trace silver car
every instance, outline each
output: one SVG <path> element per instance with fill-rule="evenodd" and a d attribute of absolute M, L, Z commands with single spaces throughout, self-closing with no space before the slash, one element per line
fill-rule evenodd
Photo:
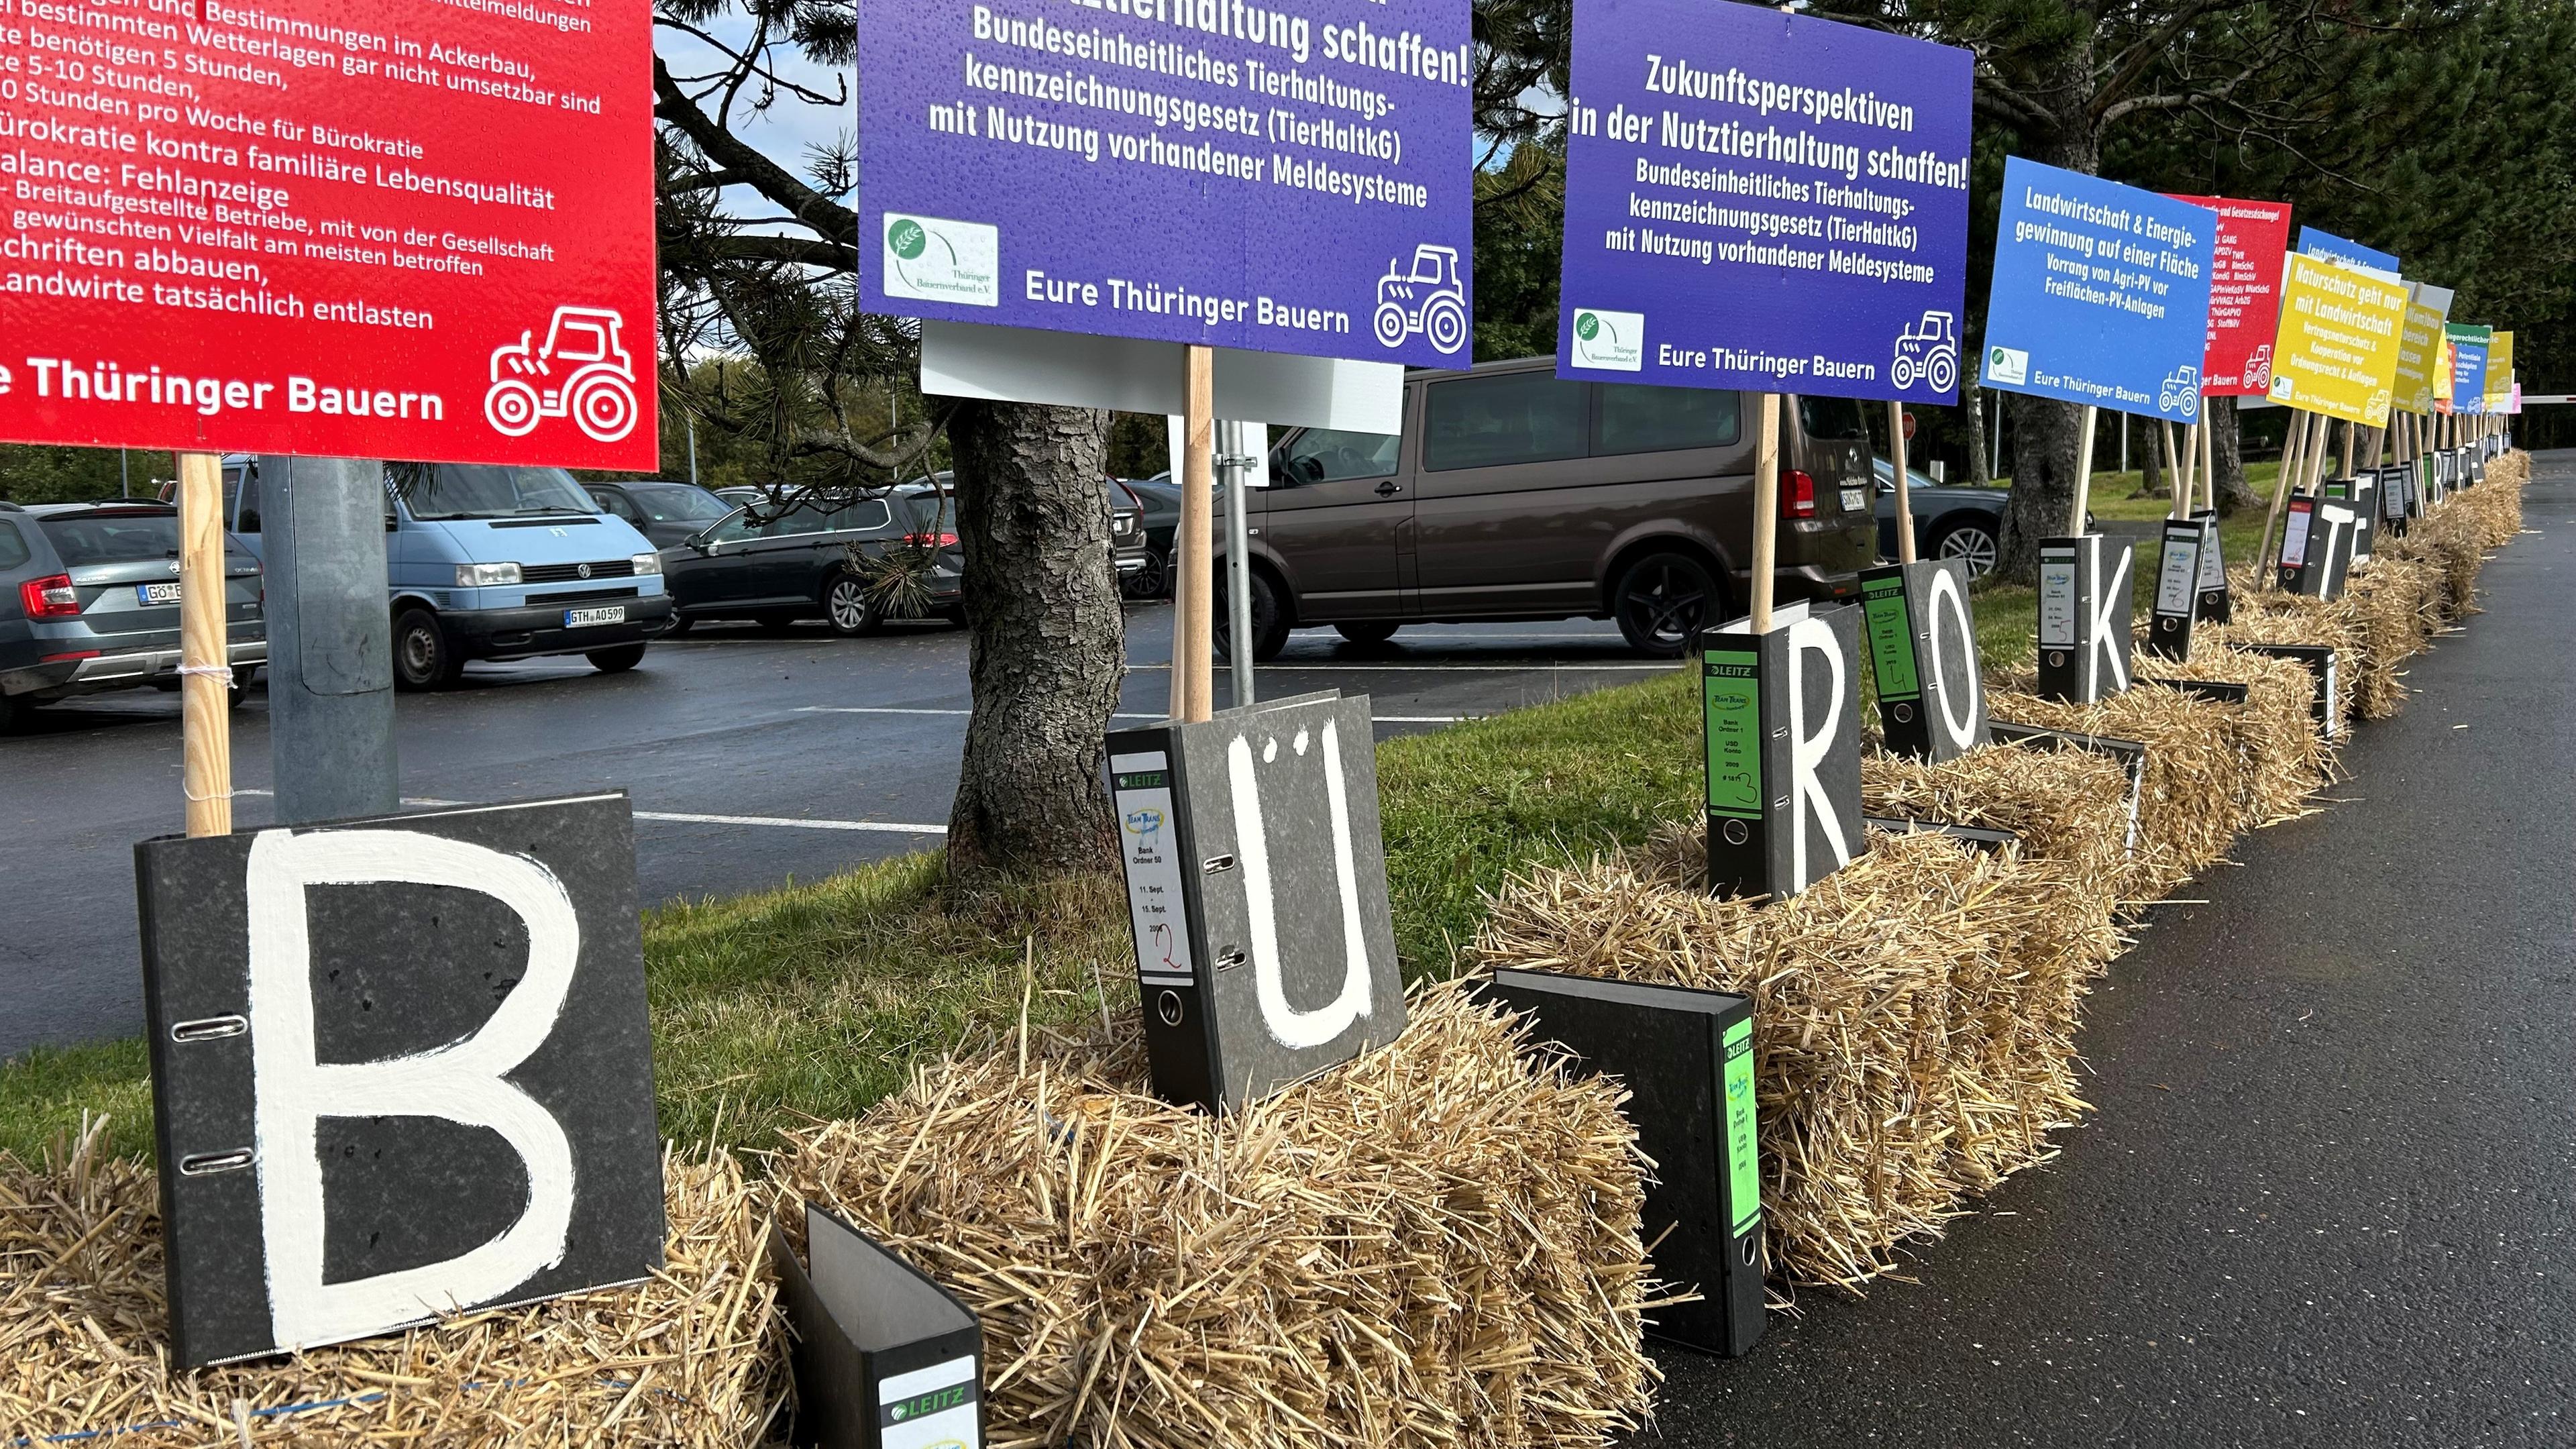
<path fill-rule="evenodd" d="M 175 508 L 155 501 L 110 501 L 95 503 L 21 506 L 0 502 L 0 732 L 16 726 L 33 706 L 91 693 L 140 686 L 177 687 L 181 648 L 178 521 Z M 233 703 L 266 657 L 259 562 L 227 536 L 225 593 Z"/>

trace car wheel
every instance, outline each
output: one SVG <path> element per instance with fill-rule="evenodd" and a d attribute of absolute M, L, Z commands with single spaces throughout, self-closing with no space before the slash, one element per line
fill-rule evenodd
<path fill-rule="evenodd" d="M 1999 556 L 1999 538 L 1990 526 L 1981 522 L 1971 521 L 1954 525 L 1944 532 L 1934 550 L 1935 557 L 1942 559 L 1960 559 L 1966 566 L 1966 571 L 1971 580 L 1981 578 L 1993 570 Z"/>
<path fill-rule="evenodd" d="M 396 618 L 393 631 L 394 672 L 397 688 L 408 693 L 447 689 L 461 676 L 463 661 L 435 614 L 425 609 L 410 609 Z"/>
<path fill-rule="evenodd" d="M 1275 659 L 1284 648 L 1290 629 L 1278 589 L 1264 569 L 1254 568 L 1251 576 L 1252 632 L 1253 658 L 1260 663 Z M 1221 660 L 1231 656 L 1230 626 L 1231 616 L 1224 578 L 1220 577 L 1213 592 L 1213 637 L 1217 657 Z"/>
<path fill-rule="evenodd" d="M 1121 579 L 1121 594 L 1129 599 L 1148 600 L 1161 598 L 1168 592 L 1166 559 L 1161 553 L 1148 550 L 1146 565 Z"/>
<path fill-rule="evenodd" d="M 599 671 L 605 673 L 618 673 L 633 670 L 645 657 L 647 645 L 642 642 L 585 652 L 585 658 Z"/>
<path fill-rule="evenodd" d="M 1674 551 L 1662 551 L 1644 555 L 1626 568 L 1613 591 L 1613 614 L 1630 647 L 1654 658 L 1679 658 L 1699 628 L 1724 619 L 1723 588 L 1708 565 L 1695 555 Z"/>
<path fill-rule="evenodd" d="M 884 621 L 876 601 L 871 597 L 864 581 L 851 573 L 835 573 L 823 591 L 823 603 L 828 624 L 834 634 L 846 638 L 867 636 L 880 632 Z"/>
<path fill-rule="evenodd" d="M 28 718 L 32 708 L 0 692 L 0 735 L 16 734 Z"/>
<path fill-rule="evenodd" d="M 1391 639 L 1403 625 L 1394 621 L 1352 621 L 1335 625 L 1335 630 L 1348 642 L 1360 645 L 1380 645 Z"/>

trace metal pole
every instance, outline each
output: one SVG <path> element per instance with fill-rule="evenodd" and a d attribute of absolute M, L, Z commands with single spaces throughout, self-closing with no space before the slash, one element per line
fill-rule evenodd
<path fill-rule="evenodd" d="M 1244 443 L 1244 425 L 1238 422 L 1220 425 L 1225 465 L 1228 551 L 1229 657 L 1232 703 L 1238 709 L 1255 702 L 1251 580 L 1249 557 L 1246 473 L 1250 463 Z"/>
<path fill-rule="evenodd" d="M 1778 514 L 1780 394 L 1759 394 L 1753 506 L 1750 617 L 1751 632 L 1757 637 L 1769 633 L 1772 623 Z"/>
<path fill-rule="evenodd" d="M 130 499 L 130 459 L 128 450 L 120 447 L 120 499 Z"/>
<path fill-rule="evenodd" d="M 687 435 L 690 481 L 693 486 L 699 485 L 699 467 L 693 415 L 684 415 Z"/>
<path fill-rule="evenodd" d="M 182 620 L 183 793 L 186 803 L 186 832 L 191 838 L 230 834 L 232 827 L 232 786 L 228 692 L 231 683 L 226 619 L 225 534 L 221 517 L 221 463 L 218 454 L 183 453 L 178 456 L 181 612 Z"/>
<path fill-rule="evenodd" d="M 2120 416 L 2120 471 L 2124 474 L 2130 470 L 2129 435 L 2128 415 L 2124 411 Z"/>
<path fill-rule="evenodd" d="M 270 728 L 277 819 L 289 825 L 393 813 L 400 810 L 384 518 L 384 469 L 379 461 L 264 456 L 258 462 L 266 579 Z"/>

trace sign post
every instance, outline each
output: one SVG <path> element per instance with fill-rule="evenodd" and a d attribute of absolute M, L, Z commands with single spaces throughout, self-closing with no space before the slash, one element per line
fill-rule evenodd
<path fill-rule="evenodd" d="M 256 505 L 263 542 L 269 682 L 269 726 L 277 820 L 294 825 L 398 812 L 399 804 L 391 634 L 386 600 L 385 470 L 376 461 L 309 459 L 273 455 L 255 459 L 243 478 L 244 510 Z"/>
<path fill-rule="evenodd" d="M 2076 404 L 2084 409 L 2067 536 L 2040 540 L 2039 692 L 2085 704 L 2128 686 L 2131 548 L 2086 531 L 2092 439 L 2099 408 L 2106 406 L 2167 422 L 2196 423 L 2201 418 L 2217 218 L 2201 207 L 2089 176 L 2008 157 L 1987 332 L 1985 384 Z"/>
<path fill-rule="evenodd" d="M 1866 847 L 1858 807 L 1858 624 L 1851 612 L 1776 598 L 1782 408 L 1793 393 L 1888 401 L 1896 470 L 1899 565 L 1863 573 L 1864 596 L 1874 599 L 1873 645 L 1916 653 L 1931 633 L 1903 617 L 1907 589 L 1881 576 L 1946 568 L 1916 560 L 1903 443 L 1903 402 L 1951 400 L 1960 382 L 1973 58 L 1963 50 L 1765 8 L 1671 0 L 1577 0 L 1571 73 L 1558 376 L 1571 380 L 1737 390 L 1754 406 L 1753 519 L 1745 616 L 1698 630 L 1692 648 L 1702 667 L 1711 888 L 1726 893 L 1784 896 L 1798 892 Z M 1881 696 L 1892 748 L 1927 713 L 1922 697 Z M 1881 681 L 1964 674 L 1880 659 Z"/>
<path fill-rule="evenodd" d="M 232 773 L 227 694 L 232 681 L 225 616 L 225 532 L 221 515 L 221 464 L 218 455 L 186 451 L 177 458 L 182 632 L 183 788 L 189 837 L 228 835 L 232 828 Z"/>

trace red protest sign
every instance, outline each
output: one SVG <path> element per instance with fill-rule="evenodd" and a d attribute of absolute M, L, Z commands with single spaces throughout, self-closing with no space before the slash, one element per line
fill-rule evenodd
<path fill-rule="evenodd" d="M 127 0 L 109 5 L 0 0 L 0 186 L 10 225 L 0 236 L 0 441 L 640 469 L 657 467 L 650 7 L 642 0 Z"/>
<path fill-rule="evenodd" d="M 2250 396 L 2268 393 L 2284 256 L 2288 247 L 2291 207 L 2285 203 L 2175 194 L 2170 197 L 2216 211 L 2218 215 L 2202 393 L 2209 396 Z"/>

